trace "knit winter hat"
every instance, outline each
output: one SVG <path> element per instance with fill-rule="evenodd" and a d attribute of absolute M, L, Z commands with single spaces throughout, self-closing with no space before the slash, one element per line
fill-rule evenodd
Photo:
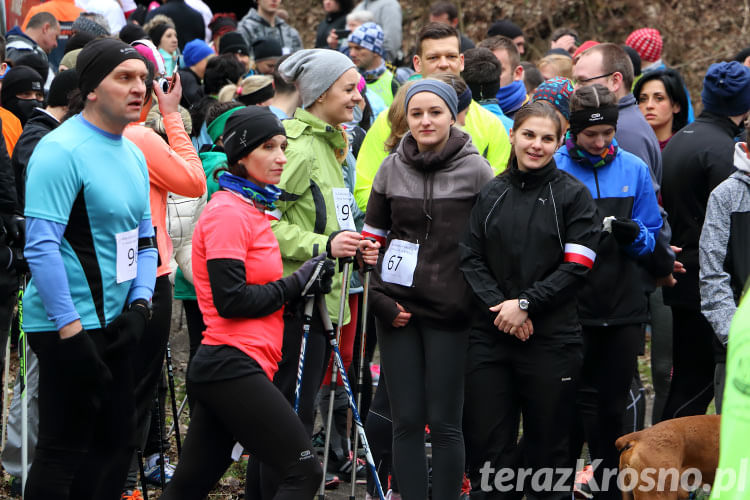
<path fill-rule="evenodd" d="M 286 135 L 285 129 L 281 122 L 267 107 L 255 106 L 247 106 L 232 114 L 227 120 L 224 131 L 224 147 L 229 165 L 232 165 L 269 139 L 277 135 Z"/>
<path fill-rule="evenodd" d="M 593 47 L 599 44 L 600 42 L 593 40 L 587 40 L 577 48 L 573 55 L 574 62 L 579 55 L 580 55 L 584 52 Z"/>
<path fill-rule="evenodd" d="M 68 95 L 78 87 L 78 75 L 75 69 L 69 69 L 59 73 L 52 82 L 47 97 L 47 105 L 52 107 L 61 106 L 67 106 L 69 102 Z"/>
<path fill-rule="evenodd" d="M 455 120 L 458 113 L 458 97 L 453 87 L 439 80 L 427 78 L 415 82 L 407 91 L 404 103 L 404 111 L 407 112 L 410 100 L 418 93 L 425 92 L 429 92 L 434 94 L 441 98 L 446 104 L 454 120 Z"/>
<path fill-rule="evenodd" d="M 174 25 L 167 23 L 161 23 L 151 28 L 148 32 L 149 37 L 155 46 L 158 48 L 160 44 L 162 38 L 166 32 L 169 28 L 175 29 Z"/>
<path fill-rule="evenodd" d="M 76 49 L 66 53 L 61 60 L 60 63 L 61 66 L 64 66 L 69 69 L 75 69 L 77 61 L 78 56 L 83 49 Z"/>
<path fill-rule="evenodd" d="M 750 69 L 735 61 L 715 63 L 710 66 L 704 78 L 701 96 L 705 111 L 724 116 L 736 116 L 741 115 L 750 110 Z"/>
<path fill-rule="evenodd" d="M 662 38 L 658 29 L 648 28 L 642 28 L 631 32 L 624 43 L 636 50 L 643 61 L 650 62 L 654 62 L 660 59 L 663 46 Z"/>
<path fill-rule="evenodd" d="M 136 40 L 144 39 L 148 36 L 141 26 L 134 23 L 130 22 L 123 27 L 118 34 L 118 38 L 125 42 L 129 44 Z"/>
<path fill-rule="evenodd" d="M 249 55 L 249 49 L 246 41 L 242 34 L 236 31 L 228 32 L 219 39 L 219 54 L 234 53 L 238 53 L 246 55 Z"/>
<path fill-rule="evenodd" d="M 289 56 L 278 68 L 281 76 L 289 83 L 295 83 L 300 93 L 303 108 L 309 108 L 345 71 L 356 67 L 351 60 L 341 52 L 325 49 L 308 49 L 298 51 Z"/>
<path fill-rule="evenodd" d="M 493 23 L 488 30 L 487 36 L 490 37 L 500 35 L 512 39 L 519 36 L 523 36 L 523 32 L 520 27 L 507 18 Z"/>
<path fill-rule="evenodd" d="M 134 48 L 118 39 L 108 38 L 101 38 L 93 41 L 86 45 L 79 55 L 76 64 L 79 80 L 79 87 L 84 98 L 98 86 L 100 82 L 120 64 L 128 59 L 137 59 L 143 61 L 143 57 Z"/>
<path fill-rule="evenodd" d="M 9 69 L 5 74 L 3 79 L 2 90 L 0 90 L 0 102 L 7 108 L 7 102 L 11 99 L 15 99 L 16 94 L 27 91 L 43 91 L 43 85 L 44 81 L 37 71 L 30 67 L 22 65 L 18 65 Z"/>
<path fill-rule="evenodd" d="M 373 22 L 368 22 L 361 25 L 350 34 L 348 38 L 348 42 L 353 43 L 377 54 L 384 57 L 384 51 L 383 47 L 384 39 L 384 33 L 381 27 L 377 24 Z"/>
<path fill-rule="evenodd" d="M 545 100 L 552 104 L 566 119 L 570 119 L 570 110 L 569 105 L 570 97 L 574 91 L 574 87 L 569 79 L 557 76 L 547 80 L 538 86 L 533 95 L 531 101 Z"/>
<path fill-rule="evenodd" d="M 204 59 L 215 54 L 212 48 L 202 40 L 198 39 L 195 39 L 188 42 L 185 46 L 182 53 L 185 66 L 190 67 L 200 62 Z"/>
<path fill-rule="evenodd" d="M 272 58 L 280 58 L 282 55 L 282 48 L 280 42 L 273 38 L 268 39 L 259 39 L 253 42 L 252 47 L 253 55 L 256 62 Z"/>
<path fill-rule="evenodd" d="M 85 32 L 90 33 L 96 36 L 109 36 L 110 34 L 107 28 L 106 28 L 82 14 L 73 22 L 71 29 L 76 32 Z"/>

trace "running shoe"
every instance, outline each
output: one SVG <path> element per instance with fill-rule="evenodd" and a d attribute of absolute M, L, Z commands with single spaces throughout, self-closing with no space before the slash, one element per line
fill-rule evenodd
<path fill-rule="evenodd" d="M 342 462 L 337 471 L 337 474 L 341 476 L 345 482 L 350 482 L 351 478 L 352 467 L 353 461 L 352 453 L 350 450 L 349 456 L 346 460 Z M 357 466 L 356 479 L 366 479 L 365 462 L 361 459 L 357 458 L 356 461 Z"/>
<path fill-rule="evenodd" d="M 125 492 L 123 492 L 121 496 L 121 500 L 143 500 L 143 497 L 140 490 L 136 489 L 134 490 L 129 490 Z"/>
<path fill-rule="evenodd" d="M 326 473 L 325 480 L 325 489 L 336 489 L 339 487 L 340 481 L 339 477 L 336 475 L 332 473 Z"/>
<path fill-rule="evenodd" d="M 573 491 L 574 498 L 579 499 L 585 499 L 589 500 L 595 498 L 588 483 L 593 477 L 593 469 L 591 465 L 588 465 L 576 473 Z"/>
<path fill-rule="evenodd" d="M 147 460 L 147 466 L 144 471 L 146 482 L 153 485 L 160 486 L 161 484 L 161 469 L 159 459 L 157 454 L 155 461 L 151 456 Z M 173 476 L 176 466 L 169 463 L 169 459 L 165 456 L 165 464 L 164 468 L 165 472 L 165 484 L 169 482 Z"/>
<path fill-rule="evenodd" d="M 22 479 L 19 477 L 11 476 L 10 487 L 10 495 L 14 498 L 22 496 Z"/>

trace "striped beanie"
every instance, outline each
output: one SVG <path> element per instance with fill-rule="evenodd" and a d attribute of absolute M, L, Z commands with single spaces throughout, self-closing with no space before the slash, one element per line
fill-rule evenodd
<path fill-rule="evenodd" d="M 661 58 L 663 44 L 660 32 L 656 29 L 650 28 L 642 28 L 632 32 L 627 38 L 625 44 L 631 47 L 637 51 L 643 61 L 650 62 L 655 62 Z"/>

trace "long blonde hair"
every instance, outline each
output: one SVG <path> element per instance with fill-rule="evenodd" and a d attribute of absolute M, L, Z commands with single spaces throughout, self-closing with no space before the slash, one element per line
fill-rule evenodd
<path fill-rule="evenodd" d="M 390 133 L 384 144 L 385 150 L 390 152 L 398 145 L 400 141 L 409 129 L 404 106 L 407 91 L 415 81 L 408 81 L 401 86 L 395 95 L 392 103 L 388 110 L 387 119 L 390 129 Z"/>

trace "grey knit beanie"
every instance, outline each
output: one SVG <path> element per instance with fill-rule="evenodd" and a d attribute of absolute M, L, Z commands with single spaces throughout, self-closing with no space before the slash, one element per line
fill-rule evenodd
<path fill-rule="evenodd" d="M 356 67 L 349 58 L 340 52 L 327 49 L 308 49 L 295 52 L 284 61 L 279 68 L 280 75 L 289 83 L 295 83 L 299 90 L 302 101 L 302 107 L 306 109 L 310 106 L 347 70 Z"/>

